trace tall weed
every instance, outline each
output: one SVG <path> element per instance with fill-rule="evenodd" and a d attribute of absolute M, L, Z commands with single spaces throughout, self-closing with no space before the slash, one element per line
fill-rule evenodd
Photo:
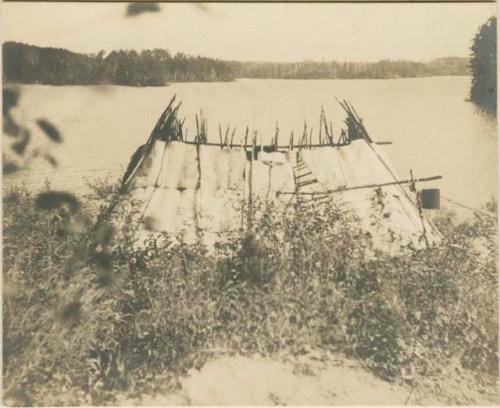
<path fill-rule="evenodd" d="M 277 353 L 292 355 L 307 353 L 313 348 L 335 350 L 356 358 L 380 377 L 417 386 L 424 379 L 440 378 L 445 368 L 498 376 L 498 334 L 496 250 L 496 208 L 491 204 L 485 213 L 456 225 L 445 213 L 435 221 L 443 233 L 443 242 L 426 250 L 404 249 L 398 257 L 375 251 L 369 237 L 359 229 L 357 220 L 341 201 L 314 207 L 282 209 L 256 202 L 254 222 L 250 229 L 226 234 L 210 251 L 201 244 L 186 244 L 181 236 L 153 235 L 142 245 L 136 244 L 132 222 L 111 225 L 103 218 L 95 228 L 85 207 L 70 215 L 61 208 L 40 211 L 29 194 L 20 190 L 4 195 L 4 388 L 13 396 L 25 390 L 25 398 L 37 405 L 111 404 L 121 392 L 134 395 L 155 390 L 156 378 L 170 376 L 172 386 L 176 385 L 176 377 L 192 366 L 200 366 L 218 349 L 227 353 L 273 355 Z M 117 190 L 100 187 L 99 191 L 111 201 Z"/>

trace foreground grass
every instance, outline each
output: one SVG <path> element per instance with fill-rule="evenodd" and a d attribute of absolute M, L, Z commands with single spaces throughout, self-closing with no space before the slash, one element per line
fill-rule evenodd
<path fill-rule="evenodd" d="M 456 225 L 446 213 L 436 220 L 445 237 L 440 245 L 422 252 L 406 248 L 403 255 L 394 257 L 374 251 L 368 238 L 357 227 L 356 219 L 338 203 L 312 211 L 303 210 L 285 216 L 269 206 L 252 231 L 228 234 L 213 251 L 163 235 L 152 237 L 142 249 L 135 247 L 132 228 L 117 230 L 103 220 L 96 229 L 85 205 L 46 205 L 23 191 L 13 191 L 4 196 L 4 283 L 3 326 L 4 390 L 16 404 L 55 405 L 112 404 L 118 395 L 136 396 L 155 392 L 156 377 L 176 387 L 178 377 L 192 367 L 200 367 L 215 350 L 224 350 L 229 354 L 271 356 L 277 354 L 301 355 L 312 349 L 332 350 L 358 359 L 363 366 L 382 378 L 408 384 L 415 394 L 438 393 L 450 376 L 466 376 L 477 384 L 498 376 L 498 338 L 496 240 L 496 209 L 490 204 L 488 212 Z M 113 189 L 100 188 L 99 193 L 109 201 Z M 468 403 L 467 395 L 450 403 Z"/>

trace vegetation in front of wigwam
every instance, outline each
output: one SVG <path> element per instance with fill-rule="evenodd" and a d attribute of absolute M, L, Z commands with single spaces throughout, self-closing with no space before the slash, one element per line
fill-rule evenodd
<path fill-rule="evenodd" d="M 96 229 L 87 201 L 76 204 L 48 193 L 40 198 L 19 189 L 3 194 L 4 216 L 3 381 L 4 403 L 46 405 L 114 404 L 122 398 L 167 391 L 188 368 L 201 366 L 217 349 L 229 354 L 298 356 L 312 349 L 330 350 L 359 360 L 365 367 L 386 380 L 406 383 L 411 391 L 409 403 L 425 402 L 429 395 L 449 404 L 478 403 L 477 396 L 498 378 L 498 336 L 495 204 L 488 205 L 484 212 L 462 223 L 453 223 L 447 212 L 436 219 L 445 236 L 442 244 L 426 251 L 409 251 L 395 258 L 372 250 L 369 238 L 359 230 L 357 221 L 342 203 L 283 215 L 274 208 L 256 204 L 258 213 L 252 232 L 228 234 L 210 253 L 203 246 L 183 244 L 182 237 L 156 236 L 139 249 L 133 244 L 130 222 L 119 231 L 102 220 Z M 111 203 L 117 189 L 99 187 L 99 194 Z"/>
<path fill-rule="evenodd" d="M 491 17 L 480 27 L 473 40 L 471 51 L 470 65 L 472 77 L 472 81 L 470 93 L 470 99 L 482 107 L 489 111 L 496 111 L 497 103 L 497 40 L 496 17 Z"/>

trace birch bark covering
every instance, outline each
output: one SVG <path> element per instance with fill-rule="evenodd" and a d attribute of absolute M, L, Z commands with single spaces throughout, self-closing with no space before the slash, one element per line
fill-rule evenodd
<path fill-rule="evenodd" d="M 378 189 L 372 188 L 348 189 L 365 185 L 388 183 L 398 180 L 395 171 L 382 151 L 364 139 L 358 139 L 345 146 L 337 147 L 328 146 L 268 153 L 259 151 L 256 159 L 252 162 L 245 149 L 170 141 L 155 140 L 127 182 L 118 207 L 134 209 L 138 236 L 143 239 L 153 232 L 182 233 L 186 242 L 194 242 L 199 238 L 209 246 L 216 242 L 220 234 L 246 227 L 245 223 L 250 191 L 254 200 L 269 200 L 284 208 L 294 199 L 302 198 L 303 202 L 318 197 L 328 200 L 340 199 L 358 216 L 363 229 L 372 236 L 375 247 L 393 252 L 398 251 L 401 245 L 413 244 L 416 248 L 425 246 L 424 228 L 427 240 L 431 243 L 439 239 L 439 233 L 429 221 L 420 215 L 415 199 L 415 194 L 402 185 L 391 185 Z M 324 192 L 346 188 L 346 190 L 329 194 Z"/>

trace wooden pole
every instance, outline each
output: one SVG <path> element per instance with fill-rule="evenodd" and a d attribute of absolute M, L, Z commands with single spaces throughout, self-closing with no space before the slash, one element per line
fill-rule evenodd
<path fill-rule="evenodd" d="M 236 129 L 234 126 L 230 141 L 230 148 L 234 147 L 233 146 L 233 140 L 235 133 Z"/>
<path fill-rule="evenodd" d="M 249 181 L 248 194 L 248 198 L 247 229 L 251 229 L 253 222 L 253 199 L 252 195 L 253 173 L 253 167 L 254 155 L 256 143 L 256 134 L 253 135 L 252 142 L 252 150 L 250 163 L 249 168 Z"/>
<path fill-rule="evenodd" d="M 416 192 L 415 182 L 413 174 L 413 170 L 411 169 L 409 170 L 411 183 L 410 184 L 410 191 L 415 192 Z"/>
<path fill-rule="evenodd" d="M 276 122 L 275 133 L 274 141 L 273 146 L 274 144 L 274 150 L 277 150 L 278 142 L 279 129 L 278 122 Z"/>
<path fill-rule="evenodd" d="M 325 131 L 325 132 L 330 143 L 332 145 L 334 144 L 333 137 L 333 136 L 330 132 L 328 128 L 326 117 L 325 113 L 323 111 L 323 123 Z"/>
<path fill-rule="evenodd" d="M 335 189 L 327 190 L 323 192 L 303 192 L 299 193 L 293 192 L 282 192 L 278 194 L 286 194 L 286 195 L 290 194 L 313 195 L 329 193 L 334 193 L 347 191 L 360 189 L 373 188 L 383 187 L 387 186 L 394 185 L 406 184 L 414 182 L 424 182 L 437 180 L 444 178 L 440 175 L 436 176 L 410 180 L 412 179 L 384 183 L 364 185 L 352 187 L 344 187 Z"/>
<path fill-rule="evenodd" d="M 308 123 L 304 122 L 304 128 L 302 138 L 300 144 L 300 146 L 301 148 L 307 145 L 307 124 Z"/>
<path fill-rule="evenodd" d="M 321 106 L 320 120 L 319 123 L 319 143 L 321 146 L 322 142 L 322 124 L 323 110 L 323 106 Z"/>
<path fill-rule="evenodd" d="M 223 143 L 222 134 L 221 125 L 219 122 L 218 126 L 219 132 L 220 144 L 221 150 L 223 147 Z"/>
<path fill-rule="evenodd" d="M 226 128 L 224 140 L 224 147 L 226 147 L 228 145 L 229 141 L 229 124 Z"/>
<path fill-rule="evenodd" d="M 183 119 L 180 123 L 180 129 L 179 129 L 181 140 L 185 141 L 184 140 L 184 134 L 183 129 L 185 121 L 185 118 L 183 118 Z M 186 138 L 185 138 L 187 141 L 187 131 L 186 134 Z"/>
<path fill-rule="evenodd" d="M 208 142 L 208 131 L 207 120 L 205 119 L 204 118 L 202 122 L 203 128 L 203 140 L 204 144 L 207 144 Z"/>

